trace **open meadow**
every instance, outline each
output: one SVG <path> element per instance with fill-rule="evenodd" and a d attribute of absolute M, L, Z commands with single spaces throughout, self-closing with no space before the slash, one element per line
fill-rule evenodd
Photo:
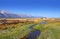
<path fill-rule="evenodd" d="M 57 21 L 53 20 L 55 21 L 47 20 L 42 20 L 44 19 L 40 20 L 37 22 L 32 21 L 28 20 L 30 21 L 19 22 L 15 23 L 13 20 L 13 24 L 9 23 L 11 24 L 7 23 L 9 24 L 3 24 L 5 23 L 1 24 L 0 25 L 0 39 L 60 39 L 60 21 Z M 36 19 L 36 21 L 37 21 L 37 20 Z M 1 22 L 1 21 L 0 20 L 0 22 Z"/>

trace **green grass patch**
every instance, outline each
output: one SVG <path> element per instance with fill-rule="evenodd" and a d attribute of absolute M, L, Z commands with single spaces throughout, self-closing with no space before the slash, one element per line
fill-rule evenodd
<path fill-rule="evenodd" d="M 23 24 L 23 26 L 20 26 L 20 24 L 18 24 L 14 26 L 17 26 L 15 28 L 11 28 L 3 30 L 4 31 L 0 33 L 0 39 L 15 39 L 13 38 L 18 39 L 22 37 L 28 32 L 30 31 L 28 29 L 31 24 Z"/>
<path fill-rule="evenodd" d="M 60 24 L 58 23 L 50 23 L 45 25 L 49 26 L 46 28 L 45 29 L 41 34 L 38 39 L 60 39 Z"/>

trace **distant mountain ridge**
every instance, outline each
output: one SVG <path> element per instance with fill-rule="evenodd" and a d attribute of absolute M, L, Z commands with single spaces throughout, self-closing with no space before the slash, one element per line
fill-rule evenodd
<path fill-rule="evenodd" d="M 39 17 L 31 16 L 22 14 L 18 15 L 19 14 L 13 14 L 9 12 L 2 10 L 0 10 L 0 18 L 41 18 Z"/>
<path fill-rule="evenodd" d="M 2 10 L 0 10 L 0 18 L 18 18 L 21 17 L 15 14 L 10 13 Z"/>

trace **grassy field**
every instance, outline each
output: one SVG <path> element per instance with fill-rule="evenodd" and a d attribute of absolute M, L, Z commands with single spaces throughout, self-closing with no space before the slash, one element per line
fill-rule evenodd
<path fill-rule="evenodd" d="M 21 23 L 14 25 L 11 25 L 15 27 L 9 28 L 6 29 L 6 28 L 2 30 L 0 30 L 0 39 L 19 39 L 26 35 L 29 31 L 29 29 L 28 29 L 31 24 L 32 26 L 32 24 Z"/>
<path fill-rule="evenodd" d="M 52 23 L 48 23 L 42 28 L 44 28 L 41 33 L 41 34 L 38 39 L 60 39 L 60 22 L 50 22 Z"/>
<path fill-rule="evenodd" d="M 0 39 L 20 39 L 24 37 L 24 36 L 30 32 L 29 28 L 31 24 L 32 26 L 34 23 L 23 23 L 19 23 L 17 24 L 7 25 L 2 29 L 0 29 Z M 34 26 L 33 27 L 33 28 L 41 31 L 41 33 L 39 37 L 36 39 L 60 39 L 60 22 L 52 21 L 54 22 L 47 22 L 44 24 L 39 23 L 35 23 L 36 24 L 38 25 Z M 40 21 L 41 23 L 43 21 L 44 23 L 45 21 L 42 20 L 42 21 Z"/>

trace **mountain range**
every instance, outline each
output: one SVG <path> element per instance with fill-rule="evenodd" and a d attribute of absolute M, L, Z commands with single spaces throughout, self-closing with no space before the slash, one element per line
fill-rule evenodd
<path fill-rule="evenodd" d="M 2 10 L 0 10 L 0 18 L 42 18 L 40 17 L 31 16 L 29 15 L 21 14 L 17 15 L 19 14 L 13 14 L 13 13 Z"/>

